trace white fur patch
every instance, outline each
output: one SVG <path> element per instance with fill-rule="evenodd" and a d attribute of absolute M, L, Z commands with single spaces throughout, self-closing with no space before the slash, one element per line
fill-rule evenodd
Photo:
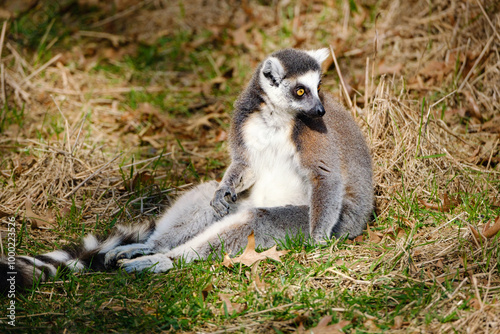
<path fill-rule="evenodd" d="M 112 249 L 113 249 L 118 246 L 121 242 L 122 241 L 122 237 L 120 236 L 113 236 L 105 241 L 101 246 L 99 253 L 106 253 Z"/>
<path fill-rule="evenodd" d="M 296 83 L 308 88 L 310 92 L 314 99 L 308 100 L 311 102 L 315 100 L 319 100 L 318 90 L 317 89 L 321 79 L 321 73 L 314 71 L 308 71 L 308 72 L 296 78 Z M 304 108 L 308 109 L 313 106 L 311 105 L 304 106 L 305 101 L 300 100 L 292 101 L 290 105 L 292 109 L 300 110 Z"/>
<path fill-rule="evenodd" d="M 79 272 L 85 269 L 85 267 L 77 258 L 76 260 L 72 260 L 67 262 L 66 265 L 68 268 L 74 272 Z"/>
<path fill-rule="evenodd" d="M 83 241 L 84 248 L 86 251 L 90 251 L 96 249 L 99 245 L 99 243 L 97 239 L 94 235 L 90 234 L 86 236 Z"/>
<path fill-rule="evenodd" d="M 292 141 L 293 120 L 280 120 L 281 127 L 270 126 L 267 121 L 265 110 L 260 113 L 256 113 L 248 119 L 243 128 L 243 134 L 248 153 L 249 162 L 253 171 L 258 177 L 252 188 L 250 200 L 255 207 L 269 207 L 287 205 L 305 205 L 309 203 L 310 191 L 310 186 L 304 174 L 302 174 L 295 145 Z M 267 116 L 277 118 L 277 114 Z"/>
<path fill-rule="evenodd" d="M 221 220 L 210 227 L 189 241 L 175 248 L 166 254 L 168 257 L 177 258 L 183 257 L 187 263 L 200 258 L 206 258 L 206 254 L 199 254 L 195 251 L 203 246 L 207 245 L 207 241 L 218 237 L 228 230 L 232 230 L 245 223 L 250 220 L 250 212 L 243 208 L 242 210 L 230 215 L 226 216 Z"/>
<path fill-rule="evenodd" d="M 312 50 L 306 51 L 307 55 L 308 54 L 316 60 L 317 60 L 320 65 L 330 56 L 330 50 L 327 48 L 320 48 L 322 49 Z"/>
<path fill-rule="evenodd" d="M 21 256 L 19 257 L 27 260 L 31 262 L 34 266 L 38 268 L 43 267 L 49 269 L 49 276 L 55 276 L 57 272 L 57 268 L 52 265 L 41 260 L 36 259 L 32 257 L 26 256 Z"/>
<path fill-rule="evenodd" d="M 43 255 L 50 257 L 55 260 L 64 263 L 70 259 L 70 255 L 66 252 L 61 250 L 57 250 L 50 252 Z"/>

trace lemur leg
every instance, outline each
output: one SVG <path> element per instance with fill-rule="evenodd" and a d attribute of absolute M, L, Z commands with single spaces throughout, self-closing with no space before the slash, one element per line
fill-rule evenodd
<path fill-rule="evenodd" d="M 217 221 L 214 210 L 210 205 L 210 201 L 219 184 L 215 181 L 201 184 L 181 196 L 165 213 L 157 222 L 154 232 L 150 235 L 148 239 L 140 243 L 119 246 L 107 252 L 105 256 L 105 264 L 108 269 L 116 265 L 116 261 L 159 252 L 165 252 L 186 242 L 213 224 Z M 232 210 L 236 209 L 237 205 L 232 205 Z"/>
<path fill-rule="evenodd" d="M 332 234 L 337 238 L 348 236 L 351 239 L 356 236 L 362 234 L 364 229 L 366 229 L 366 224 L 372 212 L 372 193 L 368 191 L 363 192 L 364 189 L 370 189 L 371 185 L 370 184 L 365 187 L 359 187 L 359 191 L 355 191 L 350 187 L 346 187 L 339 219 L 338 223 L 333 227 Z"/>
<path fill-rule="evenodd" d="M 139 271 L 149 268 L 154 272 L 163 272 L 173 268 L 173 260 L 182 258 L 187 262 L 199 259 L 206 259 L 212 253 L 220 255 L 223 248 L 228 254 L 235 254 L 247 244 L 248 237 L 254 230 L 256 245 L 267 249 L 276 244 L 276 239 L 283 239 L 287 236 L 295 236 L 302 233 L 305 237 L 309 237 L 309 208 L 305 206 L 286 206 L 282 207 L 245 209 L 225 217 L 214 225 L 187 242 L 167 252 L 159 253 L 134 259 L 118 261 L 120 265 L 128 272 Z M 290 222 L 295 222 L 291 226 Z"/>

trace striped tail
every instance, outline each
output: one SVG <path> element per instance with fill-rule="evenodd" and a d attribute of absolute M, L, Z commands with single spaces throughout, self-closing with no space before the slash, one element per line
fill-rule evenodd
<path fill-rule="evenodd" d="M 65 247 L 60 250 L 56 250 L 45 254 L 34 256 L 16 256 L 14 259 L 5 257 L 0 257 L 0 294 L 6 295 L 11 291 L 21 291 L 33 287 L 40 282 L 44 282 L 55 276 L 58 272 L 62 274 L 82 272 L 86 270 L 101 271 L 112 269 L 105 267 L 104 262 L 105 254 L 116 247 L 134 243 L 144 243 L 155 230 L 155 222 L 148 223 L 150 224 L 126 225 L 116 225 L 108 237 L 103 239 L 98 239 L 94 235 L 90 234 L 85 237 L 79 245 Z"/>

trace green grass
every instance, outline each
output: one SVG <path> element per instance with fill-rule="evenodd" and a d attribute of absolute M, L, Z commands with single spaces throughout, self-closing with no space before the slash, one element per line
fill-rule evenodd
<path fill-rule="evenodd" d="M 478 248 L 456 230 L 492 219 L 500 214 L 485 183 L 498 190 L 500 183 L 494 174 L 487 175 L 466 169 L 455 175 L 436 170 L 417 190 L 405 184 L 406 164 L 393 166 L 403 185 L 390 193 L 392 206 L 370 224 L 370 230 L 385 234 L 391 228 L 403 228 L 404 236 L 394 241 L 388 235 L 379 243 L 370 242 L 366 234 L 363 241 L 331 240 L 321 246 L 302 238 L 290 238 L 278 241 L 279 248 L 290 250 L 281 263 L 268 260 L 257 264 L 256 272 L 267 285 L 266 292 L 255 288 L 252 268 L 238 265 L 226 269 L 215 255 L 211 259 L 187 264 L 180 262 L 172 271 L 163 274 L 141 273 L 129 274 L 119 271 L 61 276 L 16 296 L 17 326 L 5 331 L 38 332 L 117 332 L 208 331 L 231 329 L 242 332 L 258 329 L 267 332 L 286 333 L 296 330 L 301 322 L 306 329 L 315 326 L 325 315 L 332 315 L 332 323 L 347 319 L 350 323 L 343 331 L 357 333 L 390 331 L 398 318 L 422 330 L 434 324 L 450 323 L 460 319 L 462 311 L 474 311 L 470 301 L 475 297 L 470 285 L 454 300 L 447 299 L 467 277 L 468 268 L 477 274 L 500 270 L 499 236 Z M 250 76 L 252 68 L 245 55 L 250 52 L 243 47 L 230 46 L 229 28 L 212 41 L 212 31 L 200 29 L 195 35 L 180 29 L 149 44 L 139 44 L 137 52 L 116 60 L 98 59 L 89 71 L 91 75 L 104 75 L 112 85 L 128 84 L 135 87 L 164 86 L 164 92 L 133 91 L 122 95 L 118 105 L 118 112 L 137 111 L 143 103 L 150 103 L 171 121 L 196 116 L 200 111 L 192 110 L 193 103 L 205 99 L 193 83 L 202 85 L 232 70 L 224 86 L 210 86 L 210 98 L 215 98 L 229 114 L 234 100 Z M 90 233 L 107 234 L 115 224 L 130 222 L 141 210 L 140 198 L 147 198 L 148 207 L 161 207 L 165 198 L 160 192 L 190 182 L 201 182 L 221 175 L 225 164 L 221 159 L 209 156 L 196 160 L 185 147 L 199 138 L 182 138 L 183 133 L 176 133 L 180 138 L 168 138 L 177 153 L 175 160 L 165 154 L 150 164 L 147 170 L 152 176 L 163 175 L 154 185 L 140 181 L 131 189 L 121 185 L 133 182 L 141 166 L 123 167 L 138 160 L 161 154 L 147 146 L 141 146 L 123 158 L 115 191 L 117 198 L 110 210 L 118 210 L 114 216 L 89 216 L 85 203 L 92 203 L 90 189 L 78 204 L 72 201 L 69 214 L 56 220 L 56 228 L 48 232 L 35 232 L 21 216 L 18 221 L 17 253 L 35 255 L 61 247 Z M 13 40 L 27 49 L 35 64 L 42 64 L 58 52 L 70 50 L 69 45 L 88 43 L 89 39 L 73 36 L 75 30 L 88 28 L 100 14 L 97 9 L 88 11 L 70 26 L 63 18 L 62 11 L 72 18 L 78 8 L 75 1 L 68 1 L 65 5 L 49 4 L 42 8 L 38 7 L 13 22 Z M 423 98 L 414 92 L 419 138 L 424 140 L 423 121 L 428 107 L 458 85 L 463 74 L 457 61 L 451 84 Z M 478 191 L 448 193 L 462 202 L 448 213 L 427 209 L 417 201 L 440 202 L 445 188 L 462 181 Z M 282 23 L 276 38 L 259 29 L 265 45 L 269 42 L 279 46 L 293 39 L 294 3 L 279 13 Z M 63 140 L 65 129 L 61 117 L 46 114 L 37 132 L 38 140 Z M 438 152 L 423 156 L 403 139 L 404 130 L 394 117 L 388 122 L 399 132 L 393 135 L 404 144 L 405 163 L 415 156 L 420 164 L 432 164 L 435 159 L 446 158 Z M 0 121 L 0 135 L 12 125 L 22 128 L 26 126 L 29 110 L 6 105 L 2 111 L 6 116 Z M 450 241 L 454 243 L 450 251 L 443 255 L 443 268 L 435 267 L 434 262 L 414 268 L 438 253 L 418 253 L 422 249 Z M 314 32 L 320 43 L 328 46 L 331 37 L 329 9 L 321 11 L 322 26 Z M 229 313 L 218 293 L 230 294 L 231 302 L 244 305 L 243 311 Z M 377 6 L 367 7 L 369 17 L 360 29 L 373 27 L 378 10 Z M 138 134 L 152 119 L 142 119 L 132 131 Z M 222 54 L 227 57 L 216 70 L 214 56 Z M 8 171 L 11 161 L 1 157 L 0 169 Z M 227 124 L 216 118 L 214 128 L 227 130 Z M 363 7 L 349 0 L 351 12 L 359 12 Z M 225 150 L 224 143 L 211 144 L 215 153 Z M 446 276 L 440 281 L 429 278 L 429 273 Z M 115 195 L 111 190 L 99 199 L 108 200 Z M 211 42 L 191 47 L 200 38 Z M 446 100 L 438 107 L 443 111 L 449 107 Z M 0 178 L 0 186 L 7 185 L 9 179 Z M 347 43 L 354 43 L 356 37 L 348 36 Z M 456 267 L 459 256 L 465 265 Z M 436 230 L 460 215 L 445 228 Z M 342 8 L 343 1 L 336 1 L 337 8 Z M 49 208 L 58 210 L 54 201 Z M 394 96 L 400 90 L 394 85 Z M 313 11 L 311 4 L 305 11 Z M 101 41 L 99 46 L 110 46 Z M 88 122 L 99 122 L 96 117 Z"/>

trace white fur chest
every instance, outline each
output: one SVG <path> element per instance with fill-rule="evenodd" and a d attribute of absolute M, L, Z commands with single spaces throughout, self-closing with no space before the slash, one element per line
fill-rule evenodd
<path fill-rule="evenodd" d="M 256 113 L 247 120 L 243 128 L 244 141 L 249 155 L 249 163 L 256 177 L 256 181 L 251 190 L 250 199 L 255 206 L 265 207 L 280 206 L 289 204 L 294 205 L 308 205 L 310 196 L 311 187 L 304 172 L 302 172 L 299 163 L 297 151 L 291 139 L 293 123 L 291 119 L 284 119 L 276 120 L 280 127 L 271 125 L 262 118 L 262 114 Z"/>

